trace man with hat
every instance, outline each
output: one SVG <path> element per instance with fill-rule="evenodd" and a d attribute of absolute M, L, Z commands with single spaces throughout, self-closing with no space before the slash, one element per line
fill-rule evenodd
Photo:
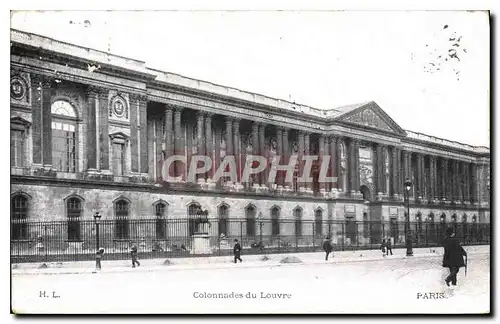
<path fill-rule="evenodd" d="M 444 251 L 443 260 L 443 267 L 448 267 L 450 272 L 444 282 L 449 286 L 451 281 L 452 286 L 457 286 L 457 275 L 459 271 L 460 267 L 464 267 L 465 265 L 463 258 L 463 256 L 467 256 L 467 254 L 460 244 L 458 239 L 455 236 L 454 228 L 450 227 L 446 231 L 446 236 L 443 242 Z"/>
<path fill-rule="evenodd" d="M 238 259 L 241 263 L 242 262 L 241 255 L 241 251 L 242 249 L 240 244 L 237 239 L 234 239 L 234 243 L 235 242 L 233 250 L 234 254 L 234 263 L 238 263 L 237 262 Z"/>
<path fill-rule="evenodd" d="M 325 252 L 325 261 L 328 261 L 328 257 L 331 252 L 332 252 L 333 248 L 331 240 L 329 236 L 326 236 L 324 241 L 323 244 L 323 249 Z"/>

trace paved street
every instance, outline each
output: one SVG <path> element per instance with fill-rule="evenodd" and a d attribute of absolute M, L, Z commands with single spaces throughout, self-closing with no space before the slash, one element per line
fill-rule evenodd
<path fill-rule="evenodd" d="M 459 274 L 459 286 L 454 291 L 446 287 L 443 280 L 448 270 L 441 267 L 441 256 L 398 259 L 389 257 L 382 260 L 338 263 L 334 260 L 327 263 L 270 265 L 257 267 L 251 262 L 239 264 L 227 264 L 224 268 L 182 269 L 167 266 L 150 271 L 113 272 L 47 275 L 15 275 L 12 280 L 13 306 L 16 311 L 44 312 L 163 313 L 279 312 L 370 313 L 476 313 L 489 311 L 489 275 L 490 269 L 489 254 L 470 253 L 467 278 L 462 268 Z M 226 298 L 202 298 L 207 294 L 227 294 Z M 440 299 L 423 299 L 433 297 Z"/>

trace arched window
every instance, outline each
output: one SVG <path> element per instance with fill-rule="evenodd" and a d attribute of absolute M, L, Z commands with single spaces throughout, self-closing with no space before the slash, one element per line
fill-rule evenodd
<path fill-rule="evenodd" d="M 218 207 L 218 220 L 219 226 L 218 224 L 219 232 L 219 238 L 222 235 L 227 237 L 228 235 L 228 222 L 229 210 L 229 206 L 228 206 L 224 204 Z"/>
<path fill-rule="evenodd" d="M 278 236 L 280 233 L 280 225 L 279 223 L 280 211 L 279 207 L 275 206 L 271 209 L 271 232 L 272 236 Z"/>
<path fill-rule="evenodd" d="M 11 240 L 28 240 L 28 225 L 27 223 L 29 206 L 28 197 L 22 194 L 18 194 L 13 196 L 11 200 Z"/>
<path fill-rule="evenodd" d="M 322 226 L 322 211 L 321 209 L 317 209 L 316 211 L 315 209 L 315 234 L 317 237 L 321 237 L 323 235 Z"/>
<path fill-rule="evenodd" d="M 126 199 L 121 199 L 115 202 L 115 237 L 118 239 L 129 239 L 129 222 L 128 218 L 129 214 L 129 203 Z"/>
<path fill-rule="evenodd" d="M 80 217 L 82 212 L 82 203 L 80 199 L 76 197 L 71 197 L 66 200 L 66 208 L 67 216 L 68 220 L 67 225 L 68 241 L 81 241 Z"/>
<path fill-rule="evenodd" d="M 188 205 L 188 216 L 189 228 L 188 226 L 189 236 L 193 236 L 196 231 L 196 222 L 199 212 L 201 212 L 201 206 L 198 202 L 193 202 Z"/>
<path fill-rule="evenodd" d="M 76 172 L 77 147 L 78 147 L 76 132 L 76 115 L 74 110 L 70 103 L 64 100 L 58 100 L 53 103 L 51 107 L 52 119 L 52 163 L 54 168 L 59 171 L 68 172 Z"/>
<path fill-rule="evenodd" d="M 254 206 L 253 205 L 249 205 L 245 210 L 246 224 L 246 235 L 249 237 L 255 237 L 255 224 L 256 210 Z"/>
<path fill-rule="evenodd" d="M 293 212 L 294 216 L 295 230 L 295 236 L 300 237 L 302 236 L 302 215 L 303 213 L 302 208 L 298 207 L 296 207 Z"/>
<path fill-rule="evenodd" d="M 155 213 L 155 225 L 156 239 L 161 240 L 166 239 L 166 224 L 167 208 L 167 204 L 162 201 L 158 202 L 154 205 Z"/>

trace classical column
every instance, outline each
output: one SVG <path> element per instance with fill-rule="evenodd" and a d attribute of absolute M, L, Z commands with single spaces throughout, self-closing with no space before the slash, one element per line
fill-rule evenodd
<path fill-rule="evenodd" d="M 251 133 L 252 139 L 252 155 L 256 156 L 259 155 L 259 126 L 258 122 L 254 121 L 252 125 L 252 135 Z M 256 175 L 252 175 L 254 180 L 256 181 L 252 181 L 252 185 L 259 185 L 260 183 L 260 176 Z"/>
<path fill-rule="evenodd" d="M 267 159 L 265 140 L 265 131 L 266 125 L 262 123 L 260 123 L 259 128 L 259 155 Z M 266 168 L 263 171 L 259 173 L 260 183 L 261 186 L 267 186 L 267 175 L 268 169 L 266 164 Z"/>
<path fill-rule="evenodd" d="M 204 140 L 206 135 L 204 131 L 205 117 L 205 112 L 201 111 L 198 111 L 196 116 L 197 118 L 197 151 L 196 155 L 204 156 L 205 154 L 205 142 Z M 201 174 L 197 174 L 196 176 L 198 181 L 204 182 L 205 178 L 205 176 Z M 197 167 L 201 167 L 204 163 L 200 161 L 199 163 L 198 161 Z"/>
<path fill-rule="evenodd" d="M 384 167 L 383 151 L 384 147 L 382 144 L 376 143 L 375 145 L 374 164 L 375 178 L 376 196 L 382 196 L 384 192 L 384 183 L 383 179 Z"/>
<path fill-rule="evenodd" d="M 459 172 L 459 168 L 458 161 L 456 160 L 452 160 L 452 190 L 453 194 L 452 197 L 453 197 L 452 201 L 458 203 L 460 200 L 460 191 Z"/>
<path fill-rule="evenodd" d="M 52 166 L 52 118 L 51 109 L 52 85 L 52 79 L 48 77 L 43 77 L 42 82 L 42 122 L 42 134 L 43 150 L 42 154 L 43 162 L 44 167 L 51 168 Z"/>
<path fill-rule="evenodd" d="M 429 198 L 432 202 L 433 201 L 437 198 L 436 191 L 436 157 L 430 154 L 429 158 L 430 164 L 429 162 L 430 167 L 429 172 L 430 170 L 430 191 Z"/>
<path fill-rule="evenodd" d="M 354 185 L 354 189 L 356 193 L 359 193 L 360 189 L 360 179 L 359 160 L 359 140 L 355 139 L 354 142 L 354 156 L 355 158 L 354 163 L 355 167 L 354 171 L 355 179 Z"/>
<path fill-rule="evenodd" d="M 147 136 L 148 132 L 147 125 L 147 96 L 141 94 L 138 98 L 138 107 L 139 123 L 138 121 L 139 128 L 138 130 L 140 159 L 139 164 L 141 173 L 146 174 L 148 173 L 149 166 L 148 159 L 148 147 Z"/>
<path fill-rule="evenodd" d="M 289 129 L 284 127 L 283 127 L 282 131 L 283 137 L 283 154 L 285 158 L 284 160 L 284 164 L 289 164 L 290 154 L 289 131 Z M 292 182 L 286 182 L 286 173 L 283 174 L 284 178 L 285 179 L 283 179 L 285 187 L 289 187 L 286 189 L 289 189 L 293 187 L 293 186 Z"/>
<path fill-rule="evenodd" d="M 354 139 L 351 138 L 348 143 L 347 149 L 348 169 L 348 177 L 347 184 L 348 182 L 347 190 L 351 196 L 355 191 L 354 186 L 355 178 L 354 180 L 355 159 L 354 148 L 355 144 L 354 143 Z"/>
<path fill-rule="evenodd" d="M 410 151 L 404 150 L 403 153 L 403 164 L 404 164 L 402 169 L 404 173 L 404 176 L 402 180 L 402 187 L 403 195 L 407 194 L 405 189 L 404 182 L 408 179 L 413 182 L 412 185 L 414 189 L 417 185 L 416 181 L 412 179 L 412 161 L 411 157 L 412 153 Z M 411 189 L 407 196 L 412 197 L 412 192 Z"/>
<path fill-rule="evenodd" d="M 87 141 L 87 151 L 85 152 L 87 160 L 87 168 L 91 170 L 97 170 L 97 154 L 96 139 L 97 135 L 96 126 L 96 110 L 98 106 L 98 90 L 92 86 L 87 89 L 87 119 L 84 121 L 87 125 L 86 139 Z"/>
<path fill-rule="evenodd" d="M 166 105 L 164 113 L 165 123 L 164 145 L 165 147 L 165 157 L 167 158 L 173 155 L 174 148 L 173 145 L 173 137 L 174 132 L 173 127 L 173 110 L 171 106 L 167 105 Z"/>
<path fill-rule="evenodd" d="M 456 188 L 455 190 L 456 185 L 455 180 L 456 180 L 455 173 L 455 165 L 454 160 L 449 159 L 448 162 L 448 170 L 447 177 L 448 175 L 447 188 L 449 200 L 449 201 L 454 202 L 456 199 Z"/>
<path fill-rule="evenodd" d="M 337 182 L 333 182 L 330 186 L 330 191 L 336 191 L 340 188 L 340 183 L 341 179 L 339 170 L 340 170 L 340 157 L 338 145 L 338 138 L 334 136 L 336 135 L 331 135 L 329 139 L 330 145 L 330 176 L 334 178 L 336 177 L 337 178 Z"/>
<path fill-rule="evenodd" d="M 276 127 L 276 138 L 277 142 L 276 149 L 276 155 L 280 157 L 280 158 L 277 162 L 277 164 L 282 164 L 284 159 L 283 156 L 283 145 L 282 128 L 280 127 Z M 283 188 L 283 180 L 282 171 L 278 171 L 276 175 L 276 179 L 277 187 L 279 188 Z"/>
<path fill-rule="evenodd" d="M 181 107 L 176 107 L 174 113 L 174 130 L 175 134 L 174 141 L 174 154 L 177 155 L 185 156 L 184 133 L 182 128 L 182 124 L 181 120 L 183 108 Z M 184 163 L 180 161 L 175 161 L 176 176 L 181 177 L 185 180 L 184 175 Z"/>
<path fill-rule="evenodd" d="M 221 159 L 220 155 L 221 149 L 221 147 L 222 129 L 220 124 L 216 122 L 214 124 L 214 162 L 213 167 L 212 169 L 214 174 L 218 170 L 220 163 Z M 220 187 L 222 181 L 220 177 L 215 184 Z"/>
<path fill-rule="evenodd" d="M 304 135 L 304 154 L 305 156 L 309 156 L 310 154 L 310 133 L 306 132 Z M 307 180 L 305 185 L 307 190 L 310 191 L 312 191 L 312 182 L 309 180 Z M 309 176 L 313 175 L 312 174 L 311 170 L 309 170 Z"/>
<path fill-rule="evenodd" d="M 466 162 L 463 162 L 464 174 L 464 200 L 466 203 L 470 203 L 470 163 Z"/>
<path fill-rule="evenodd" d="M 395 146 L 391 147 L 391 152 L 390 179 L 391 187 L 388 193 L 391 197 L 397 198 L 398 196 L 398 160 L 397 156 L 398 150 Z"/>
<path fill-rule="evenodd" d="M 478 180 L 477 171 L 477 164 L 475 163 L 471 163 L 471 195 L 470 200 L 472 204 L 477 204 L 479 200 L 478 197 L 478 193 L 477 189 L 478 187 L 477 178 Z"/>
<path fill-rule="evenodd" d="M 446 158 L 441 158 L 440 160 L 441 164 L 440 171 L 441 189 L 440 196 L 442 201 L 446 201 L 448 200 L 447 181 L 448 162 Z"/>
<path fill-rule="evenodd" d="M 100 154 L 99 165 L 101 170 L 109 170 L 109 135 L 108 137 L 109 129 L 108 123 L 109 109 L 109 94 L 109 89 L 102 89 L 99 93 L 99 150 Z"/>
<path fill-rule="evenodd" d="M 404 195 L 404 183 L 405 179 L 404 164 L 404 154 L 402 149 L 398 148 L 398 175 L 398 193 L 400 198 L 405 196 Z"/>
<path fill-rule="evenodd" d="M 139 162 L 140 158 L 139 149 L 140 145 L 138 136 L 140 131 L 138 113 L 138 109 L 137 94 L 129 94 L 130 102 L 130 147 L 131 153 L 130 151 L 131 163 L 130 168 L 131 172 L 135 173 L 139 173 Z"/>
<path fill-rule="evenodd" d="M 304 163 L 303 159 L 305 148 L 305 135 L 303 131 L 299 131 L 298 134 L 298 177 L 302 177 L 304 168 Z M 305 189 L 306 185 L 303 181 L 298 183 L 299 191 L 303 191 Z"/>
<path fill-rule="evenodd" d="M 155 133 L 156 153 L 155 157 L 156 177 L 157 181 L 162 181 L 162 175 L 163 153 L 162 147 L 163 137 L 163 116 L 159 116 L 156 118 Z"/>
<path fill-rule="evenodd" d="M 466 192 L 466 179 L 465 162 L 459 160 L 458 165 L 459 173 L 458 180 L 459 184 L 458 188 L 459 194 L 459 200 L 463 202 L 467 201 L 466 200 L 465 198 Z"/>
<path fill-rule="evenodd" d="M 211 182 L 213 174 L 212 170 L 215 162 L 214 159 L 213 149 L 212 128 L 212 120 L 213 114 L 211 113 L 206 113 L 205 120 L 205 138 L 206 142 L 205 153 L 212 161 L 212 167 L 206 174 L 206 179 Z"/>
<path fill-rule="evenodd" d="M 236 168 L 237 178 L 238 182 L 241 182 L 241 174 L 242 170 L 241 165 L 240 134 L 240 119 L 235 118 L 234 120 L 233 118 L 233 143 L 235 159 L 237 170 Z"/>
<path fill-rule="evenodd" d="M 326 155 L 328 155 L 328 145 L 327 138 L 322 134 L 320 134 L 319 139 L 319 157 L 318 166 L 319 164 L 318 172 L 321 173 L 324 157 Z M 321 177 L 318 177 L 319 185 L 320 192 L 324 193 L 327 189 L 327 183 L 324 182 L 324 179 L 321 179 Z"/>
<path fill-rule="evenodd" d="M 421 153 L 417 153 L 417 173 L 415 181 L 417 184 L 417 198 L 421 201 L 424 196 L 424 179 L 423 156 Z"/>
<path fill-rule="evenodd" d="M 32 109 L 32 154 L 33 164 L 42 165 L 42 119 L 42 76 L 33 74 L 31 76 L 31 87 Z"/>

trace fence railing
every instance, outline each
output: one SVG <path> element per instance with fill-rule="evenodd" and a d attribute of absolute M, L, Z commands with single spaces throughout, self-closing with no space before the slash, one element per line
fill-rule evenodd
<path fill-rule="evenodd" d="M 231 254 L 234 238 L 239 240 L 246 254 L 300 252 L 319 251 L 326 236 L 330 236 L 335 250 L 346 250 L 379 248 L 383 239 L 390 239 L 396 248 L 405 246 L 407 224 L 403 222 L 357 221 L 330 221 L 251 219 L 206 219 L 202 221 L 196 218 L 182 219 L 168 219 L 160 218 L 134 219 L 118 218 L 99 221 L 99 242 L 96 237 L 96 223 L 92 220 L 76 220 L 40 222 L 28 221 L 11 221 L 11 262 L 40 262 L 93 260 L 98 246 L 105 249 L 105 259 L 114 260 L 129 258 L 130 243 L 136 243 L 141 258 L 164 258 L 209 255 L 218 256 Z M 490 224 L 472 223 L 439 223 L 411 222 L 407 234 L 411 236 L 414 247 L 427 247 L 440 246 L 447 227 L 454 227 L 458 239 L 465 245 L 490 244 Z M 201 243 L 205 248 L 199 249 Z"/>

